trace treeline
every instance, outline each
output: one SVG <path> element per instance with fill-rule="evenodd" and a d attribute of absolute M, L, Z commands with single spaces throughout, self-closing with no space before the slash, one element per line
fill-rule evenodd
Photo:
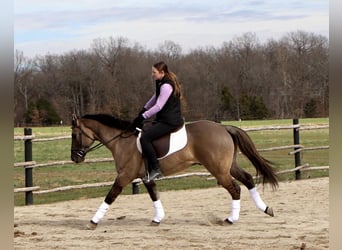
<path fill-rule="evenodd" d="M 271 39 L 261 44 L 254 33 L 246 33 L 230 41 L 225 42 L 219 47 L 202 47 L 183 53 L 181 46 L 170 40 L 163 43 L 155 50 L 148 50 L 137 43 L 132 44 L 126 37 L 95 39 L 88 50 L 77 50 L 59 55 L 38 55 L 33 58 L 28 58 L 20 51 L 15 51 L 14 80 L 14 125 L 48 125 L 61 123 L 69 124 L 72 112 L 81 115 L 88 113 L 110 113 L 123 119 L 132 119 L 154 91 L 154 84 L 151 78 L 151 66 L 156 62 L 162 60 L 168 64 L 170 70 L 175 72 L 182 84 L 183 91 L 187 104 L 185 116 L 187 121 L 202 119 L 218 120 L 277 119 L 300 117 L 325 117 L 329 116 L 328 59 L 328 39 L 323 36 L 301 31 L 295 31 L 285 35 L 279 40 Z"/>

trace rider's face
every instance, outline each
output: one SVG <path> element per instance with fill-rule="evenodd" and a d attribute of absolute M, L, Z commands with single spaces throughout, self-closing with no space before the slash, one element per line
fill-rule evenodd
<path fill-rule="evenodd" d="M 161 71 L 161 72 L 156 69 L 157 68 L 152 67 L 152 76 L 153 80 L 161 80 L 164 76 L 165 75 L 164 71 Z"/>

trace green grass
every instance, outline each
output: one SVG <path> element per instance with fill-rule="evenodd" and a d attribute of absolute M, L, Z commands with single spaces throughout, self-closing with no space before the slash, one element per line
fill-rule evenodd
<path fill-rule="evenodd" d="M 116 175 L 114 163 L 95 163 L 67 164 L 59 166 L 43 167 L 33 169 L 33 186 L 39 186 L 43 190 L 70 185 L 77 185 L 81 184 L 114 181 Z M 56 161 L 69 160 L 70 156 L 71 139 L 65 139 L 48 142 L 33 142 L 33 160 L 39 163 L 43 163 Z M 34 204 L 41 204 L 74 199 L 81 199 L 95 197 L 104 197 L 107 193 L 110 187 L 103 187 L 99 188 L 91 188 L 80 190 L 74 190 L 44 194 L 34 195 Z M 293 145 L 293 133 L 291 129 L 281 130 L 253 131 L 248 132 L 258 150 L 259 149 L 288 145 Z M 158 189 L 161 191 L 212 187 L 217 186 L 216 180 L 207 180 L 207 177 L 188 177 L 183 179 L 158 181 Z M 300 143 L 306 147 L 329 145 L 329 129 L 320 129 L 316 130 L 300 130 Z M 292 149 L 285 150 L 266 152 L 260 152 L 264 157 L 274 162 L 277 170 L 294 169 L 294 156 L 288 154 Z M 301 164 L 309 163 L 310 166 L 324 166 L 329 164 L 329 150 L 315 150 L 301 152 Z M 292 125 L 292 119 L 280 120 L 246 121 L 239 122 L 237 121 L 227 121 L 222 123 L 226 125 L 230 124 L 244 128 L 259 126 L 269 126 Z M 31 129 L 36 138 L 45 138 L 71 134 L 70 127 L 40 127 Z M 24 141 L 14 141 L 14 152 L 15 162 L 24 162 Z M 25 187 L 24 168 L 14 168 L 14 188 Z M 88 154 L 86 159 L 97 158 L 112 158 L 111 154 L 107 148 L 103 147 Z M 255 169 L 243 155 L 239 155 L 238 161 L 240 166 L 255 176 Z M 329 124 L 328 118 L 320 118 L 318 119 L 300 119 L 300 125 Z M 329 175 L 329 171 L 324 170 L 320 171 L 312 171 L 302 172 L 302 178 L 311 178 L 325 176 Z M 24 205 L 25 201 L 25 197 L 24 193 L 15 193 L 14 196 L 15 205 Z M 192 172 L 205 171 L 204 167 L 195 165 L 183 172 Z M 280 180 L 293 180 L 295 177 L 294 173 L 280 175 Z M 23 135 L 24 128 L 14 128 L 14 135 Z M 124 189 L 123 194 L 132 194 L 132 188 L 130 184 Z M 141 184 L 140 189 L 141 194 L 147 191 Z"/>

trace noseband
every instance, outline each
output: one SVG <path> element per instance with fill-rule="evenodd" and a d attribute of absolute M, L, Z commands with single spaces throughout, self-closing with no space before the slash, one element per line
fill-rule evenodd
<path fill-rule="evenodd" d="M 79 138 L 78 147 L 76 148 L 72 148 L 72 151 L 76 151 L 77 156 L 81 157 L 82 158 L 90 151 L 94 150 L 95 148 L 95 146 L 98 147 L 97 145 L 102 144 L 100 143 L 98 144 L 92 147 L 88 146 L 89 147 L 84 147 L 82 141 L 82 137 L 83 135 L 92 140 L 92 143 L 90 145 L 94 143 L 95 139 L 82 130 L 80 126 L 75 127 L 79 129 Z"/>

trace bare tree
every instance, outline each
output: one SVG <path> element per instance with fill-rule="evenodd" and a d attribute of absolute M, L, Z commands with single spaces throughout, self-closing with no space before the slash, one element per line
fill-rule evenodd
<path fill-rule="evenodd" d="M 182 53 L 182 49 L 180 45 L 170 40 L 165 40 L 163 43 L 159 44 L 157 52 L 158 56 L 163 60 L 167 61 L 169 65 L 171 65 L 175 67 L 175 62 L 181 58 Z"/>
<path fill-rule="evenodd" d="M 33 67 L 32 60 L 25 57 L 22 51 L 16 50 L 14 58 L 14 104 L 15 116 L 15 120 L 17 120 L 16 114 L 22 114 L 22 116 L 27 112 L 29 103 L 30 95 L 33 89 L 32 83 L 33 79 Z M 23 119 L 19 119 L 23 122 Z"/>
<path fill-rule="evenodd" d="M 107 39 L 95 39 L 92 45 L 92 50 L 99 59 L 103 67 L 107 73 L 108 81 L 107 91 L 112 94 L 112 98 L 108 101 L 112 104 L 109 106 L 113 107 L 113 113 L 120 115 L 122 109 L 123 103 L 121 96 L 120 84 L 118 80 L 118 76 L 120 72 L 120 60 L 122 56 L 124 49 L 128 47 L 128 39 L 121 37 L 115 38 L 111 37 Z"/>
<path fill-rule="evenodd" d="M 247 112 L 266 114 L 263 109 L 269 109 L 271 118 L 286 118 L 301 117 L 306 115 L 325 116 L 329 115 L 328 60 L 328 38 L 303 31 L 295 31 L 287 34 L 279 40 L 270 39 L 267 43 L 260 44 L 255 34 L 249 32 L 224 43 L 218 48 L 210 47 L 196 48 L 185 54 L 179 45 L 169 40 L 165 41 L 155 50 L 148 50 L 136 43 L 131 45 L 126 38 L 95 39 L 90 50 L 74 51 L 60 55 L 46 55 L 31 59 L 24 57 L 22 52 L 16 50 L 14 67 L 15 81 L 15 122 L 23 121 L 30 103 L 41 98 L 48 100 L 63 119 L 69 119 L 71 111 L 80 114 L 102 112 L 111 113 L 122 118 L 132 119 L 154 91 L 154 83 L 151 77 L 151 67 L 156 61 L 164 60 L 179 78 L 187 104 L 186 120 L 207 119 L 215 120 L 228 119 L 239 119 L 244 109 L 243 105 L 250 105 L 250 101 L 261 105 L 248 108 Z M 252 113 L 249 117 L 255 117 Z"/>

